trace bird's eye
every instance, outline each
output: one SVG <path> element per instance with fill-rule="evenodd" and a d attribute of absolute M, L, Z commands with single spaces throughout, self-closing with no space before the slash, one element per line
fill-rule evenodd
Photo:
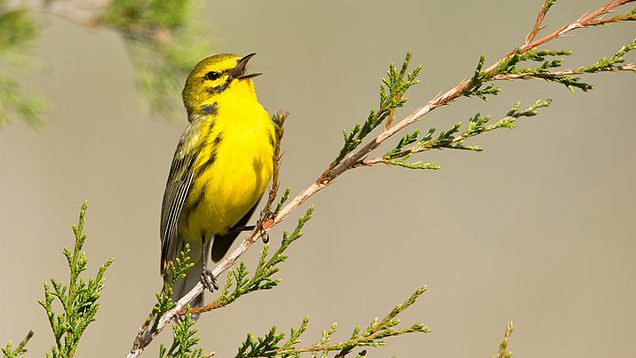
<path fill-rule="evenodd" d="M 209 80 L 213 80 L 211 81 L 218 79 L 220 76 L 219 72 L 211 71 L 207 73 L 205 77 Z"/>

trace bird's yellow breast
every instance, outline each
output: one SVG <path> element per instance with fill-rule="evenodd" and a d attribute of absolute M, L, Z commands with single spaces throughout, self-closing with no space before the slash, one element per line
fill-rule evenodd
<path fill-rule="evenodd" d="M 185 203 L 180 220 L 180 230 L 184 239 L 191 242 L 213 234 L 224 234 L 242 218 L 258 201 L 263 194 L 272 175 L 273 161 L 274 129 L 269 115 L 256 101 L 240 102 L 240 96 L 233 96 L 218 105 L 215 114 L 200 120 L 198 133 L 206 133 L 197 137 L 197 145 L 200 149 L 193 166 L 194 175 L 191 188 Z"/>

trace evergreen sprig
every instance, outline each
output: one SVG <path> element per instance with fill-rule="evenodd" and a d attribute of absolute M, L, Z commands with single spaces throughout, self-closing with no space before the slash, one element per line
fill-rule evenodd
<path fill-rule="evenodd" d="M 612 16 L 614 17 L 608 17 L 596 20 L 590 22 L 590 26 L 594 26 L 605 25 L 611 23 L 623 22 L 632 21 L 636 21 L 636 8 L 635 8 L 622 15 Z M 627 2 L 632 2 L 631 0 Z"/>
<path fill-rule="evenodd" d="M 497 95 L 501 90 L 501 89 L 490 84 L 483 88 L 482 88 L 485 83 L 491 78 L 490 73 L 482 70 L 485 63 L 486 57 L 485 55 L 481 55 L 473 74 L 466 88 L 462 93 L 463 96 L 470 97 L 474 96 L 480 98 L 485 101 L 489 95 Z"/>
<path fill-rule="evenodd" d="M 275 209 L 274 209 L 272 213 L 275 215 L 279 213 L 285 203 L 286 203 L 290 196 L 291 190 L 290 188 L 286 188 L 286 189 L 281 196 L 281 197 L 278 202 Z"/>
<path fill-rule="evenodd" d="M 248 334 L 246 340 L 241 344 L 235 357 L 239 358 L 260 357 L 271 357 L 275 356 L 277 350 L 280 342 L 284 339 L 285 335 L 284 333 L 278 333 L 276 328 L 274 325 L 265 336 L 256 338 L 249 333 Z"/>
<path fill-rule="evenodd" d="M 469 97 L 474 96 L 486 100 L 488 96 L 498 94 L 502 89 L 487 82 L 498 80 L 523 79 L 541 79 L 564 86 L 573 93 L 576 89 L 586 92 L 593 89 L 592 85 L 583 81 L 578 75 L 612 71 L 636 71 L 635 64 L 622 65 L 625 61 L 624 56 L 636 48 L 636 39 L 633 42 L 622 47 L 619 51 L 609 58 L 604 57 L 593 64 L 573 69 L 561 70 L 555 70 L 561 68 L 564 60 L 563 56 L 570 56 L 573 52 L 566 50 L 546 50 L 532 49 L 525 52 L 516 51 L 511 55 L 505 58 L 491 70 L 483 70 L 485 56 L 481 56 L 473 76 L 472 76 L 461 95 Z M 537 63 L 537 66 L 520 67 L 523 63 Z"/>
<path fill-rule="evenodd" d="M 493 119 L 489 116 L 482 116 L 478 113 L 469 119 L 465 129 L 461 131 L 462 126 L 464 126 L 463 122 L 457 122 L 448 130 L 440 132 L 438 136 L 434 137 L 436 129 L 432 128 L 425 135 L 419 138 L 419 130 L 406 134 L 391 151 L 387 152 L 380 160 L 386 164 L 404 167 L 410 169 L 439 169 L 438 165 L 434 163 L 410 162 L 405 161 L 414 154 L 434 149 L 455 149 L 475 151 L 480 151 L 484 150 L 480 146 L 472 145 L 465 145 L 464 140 L 501 128 L 506 128 L 510 129 L 515 128 L 517 119 L 527 117 L 532 117 L 538 114 L 537 110 L 541 108 L 547 107 L 553 102 L 549 99 L 544 100 L 537 100 L 532 105 L 521 111 L 521 103 L 517 102 L 512 108 L 503 118 L 491 124 L 487 124 Z"/>
<path fill-rule="evenodd" d="M 82 335 L 89 324 L 95 320 L 95 316 L 100 307 L 99 299 L 100 293 L 104 286 L 104 273 L 113 261 L 110 259 L 98 269 L 97 275 L 86 280 L 79 275 L 87 269 L 87 259 L 85 254 L 82 250 L 87 237 L 84 231 L 87 202 L 84 202 L 81 208 L 78 225 L 72 226 L 75 238 L 75 243 L 72 253 L 67 247 L 63 250 L 70 272 L 70 277 L 68 285 L 51 278 L 51 285 L 44 284 L 45 299 L 37 301 L 45 310 L 55 339 L 55 343 L 47 357 L 60 358 L 72 358 Z M 58 314 L 53 307 L 55 300 L 61 305 L 62 311 Z"/>
<path fill-rule="evenodd" d="M 604 71 L 615 71 L 617 66 L 625 62 L 624 56 L 630 52 L 636 49 L 636 38 L 632 42 L 632 43 L 622 46 L 615 54 L 608 58 L 604 57 L 595 63 L 589 66 L 578 69 L 577 72 L 582 74 L 585 73 L 592 73 Z M 636 72 L 636 67 L 632 67 L 630 70 Z M 636 12 L 636 9 L 632 10 Z"/>
<path fill-rule="evenodd" d="M 14 119 L 21 119 L 33 128 L 39 128 L 43 123 L 40 116 L 43 109 L 43 101 L 39 96 L 31 94 L 29 90 L 22 89 L 20 82 L 7 74 L 7 69 L 17 72 L 23 69 L 28 61 L 25 54 L 32 46 L 35 39 L 39 33 L 39 28 L 25 9 L 8 9 L 6 0 L 0 0 L 0 61 L 4 69 L 0 74 L 0 127 Z"/>
<path fill-rule="evenodd" d="M 393 308 L 385 317 L 380 320 L 376 317 L 363 331 L 359 326 L 355 327 L 349 338 L 343 342 L 332 343 L 331 339 L 338 327 L 337 323 L 333 323 L 329 329 L 323 331 L 319 340 L 314 344 L 307 346 L 300 346 L 302 334 L 308 329 L 309 318 L 305 317 L 298 328 L 290 328 L 289 339 L 285 340 L 286 334 L 278 331 L 274 325 L 264 337 L 255 337 L 249 333 L 246 339 L 239 348 L 236 357 L 246 358 L 255 357 L 299 357 L 304 354 L 312 354 L 312 357 L 326 357 L 331 353 L 335 353 L 334 357 L 344 357 L 357 347 L 380 347 L 386 345 L 386 338 L 412 333 L 429 333 L 430 329 L 423 324 L 417 323 L 406 327 L 398 328 L 400 321 L 397 316 L 411 306 L 425 291 L 427 287 L 422 287 L 417 290 L 403 303 Z M 366 354 L 361 352 L 359 356 Z"/>
<path fill-rule="evenodd" d="M 233 302 L 240 297 L 251 292 L 270 289 L 278 285 L 282 281 L 278 278 L 273 277 L 279 270 L 278 265 L 286 261 L 288 257 L 285 252 L 291 244 L 302 237 L 302 230 L 304 226 L 311 218 L 314 210 L 314 206 L 310 206 L 304 215 L 299 218 L 296 226 L 292 233 L 284 232 L 281 246 L 268 259 L 270 244 L 265 244 L 261 252 L 259 260 L 253 275 L 250 277 L 250 273 L 245 262 L 241 262 L 237 268 L 230 271 L 227 277 L 226 283 L 217 304 L 220 307 L 225 306 Z"/>
<path fill-rule="evenodd" d="M 191 261 L 189 244 L 185 244 L 184 248 L 174 260 L 168 262 L 163 280 L 163 287 L 162 291 L 155 294 L 157 299 L 151 315 L 146 322 L 147 325 L 154 319 L 153 327 L 157 325 L 161 316 L 166 312 L 176 307 L 176 302 L 172 299 L 174 285 L 181 279 L 185 279 L 188 273 L 194 265 Z M 203 349 L 196 347 L 200 339 L 197 334 L 198 330 L 194 326 L 195 322 L 188 306 L 183 315 L 179 317 L 172 326 L 173 334 L 173 341 L 168 349 L 161 342 L 159 358 L 197 358 L 206 357 L 203 352 Z"/>
<path fill-rule="evenodd" d="M 173 333 L 173 341 L 170 347 L 166 348 L 163 344 L 160 344 L 159 358 L 198 358 L 209 357 L 204 352 L 202 348 L 196 348 L 196 345 L 199 343 L 200 339 L 197 335 L 198 331 L 194 326 L 195 322 L 188 308 L 185 314 L 172 325 Z"/>
<path fill-rule="evenodd" d="M 19 59 L 13 63 L 17 69 L 25 62 L 24 54 L 39 33 L 39 27 L 29 16 L 31 11 L 48 12 L 53 8 L 65 10 L 50 12 L 89 28 L 100 27 L 116 31 L 124 41 L 134 67 L 138 92 L 145 100 L 151 112 L 172 120 L 183 118 L 180 95 L 185 78 L 194 65 L 202 58 L 209 54 L 210 45 L 199 29 L 195 20 L 200 6 L 200 0 L 114 0 L 106 2 L 103 6 L 87 9 L 69 1 L 50 1 L 46 0 L 9 4 L 9 0 L 0 0 L 0 60 Z M 21 88 L 19 81 L 0 73 L 0 126 L 13 118 L 21 119 L 36 129 L 44 124 L 41 116 L 44 106 L 44 101 Z"/>
<path fill-rule="evenodd" d="M 548 0 L 543 8 L 542 7 L 541 14 L 544 15 L 548 13 L 548 12 L 551 8 L 553 6 L 556 4 L 556 0 Z"/>
<path fill-rule="evenodd" d="M 0 350 L 3 354 L 3 358 L 16 358 L 23 357 L 27 351 L 25 347 L 28 342 L 33 336 L 33 331 L 29 331 L 25 338 L 20 342 L 16 348 L 12 348 L 12 343 L 10 340 L 5 346 L 0 348 Z"/>
<path fill-rule="evenodd" d="M 164 274 L 163 287 L 162 291 L 155 293 L 157 301 L 153 308 L 153 316 L 158 317 L 176 306 L 176 303 L 172 298 L 174 286 L 178 280 L 186 278 L 187 274 L 194 265 L 191 261 L 190 256 L 190 249 L 189 244 L 186 243 L 183 250 L 179 254 L 173 261 L 169 261 Z"/>
<path fill-rule="evenodd" d="M 501 90 L 501 88 L 487 83 L 506 75 L 515 75 L 536 76 L 547 73 L 551 69 L 557 68 L 561 66 L 564 60 L 562 56 L 569 56 L 573 52 L 566 50 L 546 50 L 532 49 L 525 52 L 516 51 L 511 55 L 505 58 L 496 66 L 492 69 L 487 71 L 483 69 L 486 58 L 483 54 L 479 60 L 473 75 L 461 95 L 468 97 L 477 97 L 483 100 L 487 100 L 488 96 L 497 95 Z M 578 87 L 586 91 L 589 89 L 583 84 L 570 83 L 570 86 Z M 527 63 L 538 63 L 538 65 L 533 67 L 518 67 Z M 555 78 L 555 83 L 559 80 Z"/>
<path fill-rule="evenodd" d="M 419 82 L 417 78 L 422 66 L 418 66 L 408 74 L 408 69 L 412 54 L 409 49 L 399 71 L 392 62 L 387 73 L 387 78 L 383 78 L 380 87 L 380 99 L 378 108 L 372 110 L 363 124 L 357 124 L 349 131 L 343 130 L 344 144 L 335 160 L 330 164 L 329 169 L 332 169 L 361 144 L 363 139 L 385 120 L 387 126 L 391 124 L 396 109 L 403 106 L 408 99 L 403 96 L 411 87 Z"/>
<path fill-rule="evenodd" d="M 633 42 L 620 48 L 615 54 L 608 58 L 604 57 L 589 66 L 585 66 L 573 69 L 558 71 L 550 71 L 550 69 L 561 67 L 562 59 L 557 59 L 545 62 L 536 69 L 528 69 L 518 70 L 493 76 L 493 79 L 506 79 L 506 74 L 510 78 L 533 79 L 541 79 L 562 85 L 572 92 L 578 89 L 584 92 L 594 89 L 593 85 L 583 81 L 579 75 L 603 72 L 628 71 L 636 72 L 636 67 L 634 64 L 622 65 L 625 61 L 624 56 L 636 48 L 636 39 Z M 563 53 L 568 55 L 571 53 Z"/>
<path fill-rule="evenodd" d="M 511 353 L 508 349 L 508 345 L 510 340 L 510 338 L 514 329 L 512 322 L 509 322 L 506 328 L 503 339 L 500 343 L 499 348 L 497 352 L 493 357 L 494 358 L 511 358 L 513 357 L 512 352 Z"/>
<path fill-rule="evenodd" d="M 126 43 L 135 68 L 136 81 L 139 92 L 146 98 L 151 112 L 172 120 L 183 118 L 180 95 L 184 79 L 195 64 L 209 53 L 210 46 L 200 32 L 194 21 L 200 4 L 194 0 L 114 0 L 109 3 L 96 18 L 96 22 L 102 26 L 114 29 L 119 32 Z"/>

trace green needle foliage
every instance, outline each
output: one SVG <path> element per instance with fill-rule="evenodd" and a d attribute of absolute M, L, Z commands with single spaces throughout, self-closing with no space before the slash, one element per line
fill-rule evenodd
<path fill-rule="evenodd" d="M 0 350 L 3 354 L 3 358 L 16 358 L 23 357 L 27 351 L 25 347 L 28 342 L 33 336 L 33 331 L 29 331 L 25 338 L 21 341 L 15 349 L 12 348 L 12 342 L 8 342 L 6 346 L 0 348 Z"/>
<path fill-rule="evenodd" d="M 238 350 L 236 357 L 246 358 L 253 357 L 300 357 L 304 354 L 309 354 L 313 357 L 328 357 L 331 352 L 336 357 L 344 357 L 355 349 L 363 347 L 380 347 L 386 345 L 386 338 L 412 333 L 429 333 L 430 329 L 419 322 L 406 327 L 398 328 L 399 323 L 398 315 L 414 304 L 419 297 L 425 292 L 426 287 L 422 287 L 417 290 L 403 303 L 393 308 L 385 317 L 380 320 L 376 317 L 363 331 L 359 326 L 355 327 L 351 335 L 347 340 L 335 343 L 330 340 L 337 330 L 337 322 L 328 329 L 323 331 L 320 339 L 313 344 L 302 347 L 300 338 L 308 327 L 309 318 L 305 317 L 298 328 L 291 328 L 289 338 L 285 341 L 286 333 L 278 332 L 275 326 L 271 328 L 265 336 L 256 338 L 249 334 Z M 362 353 L 358 356 L 364 356 L 366 352 Z"/>
<path fill-rule="evenodd" d="M 632 65 L 626 66 L 621 66 L 625 61 L 624 56 L 636 48 L 636 39 L 633 42 L 622 47 L 619 51 L 609 58 L 604 57 L 592 65 L 561 71 L 554 70 L 561 68 L 564 60 L 563 56 L 569 56 L 573 53 L 568 50 L 545 50 L 533 49 L 524 53 L 516 52 L 490 71 L 484 71 L 483 67 L 485 60 L 485 56 L 481 56 L 475 71 L 462 95 L 469 97 L 475 96 L 485 100 L 491 95 L 496 95 L 502 90 L 498 87 L 487 83 L 494 80 L 515 79 L 540 79 L 565 86 L 569 90 L 573 92 L 578 89 L 584 92 L 594 89 L 592 85 L 583 81 L 578 75 L 612 71 L 636 71 L 636 67 Z M 524 64 L 528 67 L 520 67 Z"/>
<path fill-rule="evenodd" d="M 282 280 L 273 277 L 279 270 L 278 265 L 286 261 L 288 257 L 285 252 L 291 244 L 302 237 L 302 228 L 311 218 L 315 207 L 310 206 L 304 215 L 299 218 L 296 226 L 292 233 L 284 232 L 281 245 L 276 252 L 268 258 L 270 244 L 265 244 L 260 256 L 257 266 L 251 278 L 245 262 L 241 262 L 237 268 L 230 271 L 228 275 L 227 280 L 219 300 L 219 306 L 225 306 L 233 302 L 242 296 L 251 292 L 262 290 L 267 290 L 277 286 Z"/>
<path fill-rule="evenodd" d="M 631 43 L 624 46 L 611 57 L 604 57 L 589 66 L 562 70 L 564 56 L 569 56 L 573 53 L 568 50 L 554 50 L 532 49 L 524 52 L 518 49 L 491 68 L 484 69 L 486 57 L 481 56 L 474 72 L 461 91 L 449 100 L 459 97 L 476 97 L 486 101 L 489 96 L 498 94 L 502 89 L 491 83 L 500 80 L 527 79 L 542 79 L 549 82 L 560 84 L 573 92 L 577 89 L 586 92 L 592 89 L 592 85 L 582 80 L 579 75 L 613 71 L 636 71 L 636 67 L 632 64 L 625 65 L 625 55 L 636 48 L 636 39 Z M 362 160 L 357 164 L 366 165 L 380 163 L 411 169 L 428 170 L 436 170 L 440 168 L 436 163 L 417 161 L 407 161 L 413 154 L 433 149 L 458 149 L 476 151 L 483 150 L 478 146 L 464 144 L 464 140 L 500 128 L 515 128 L 517 118 L 536 116 L 538 108 L 546 107 L 551 104 L 551 100 L 539 100 L 522 112 L 518 104 L 502 119 L 492 124 L 487 124 L 492 118 L 478 114 L 468 120 L 466 129 L 460 133 L 463 123 L 459 122 L 449 129 L 434 137 L 435 129 L 431 129 L 421 138 L 417 130 L 403 136 L 391 151 L 379 158 L 370 161 Z M 338 155 L 322 176 L 328 176 L 335 167 L 360 146 L 367 136 L 384 121 L 386 130 L 391 126 L 396 110 L 406 102 L 405 94 L 414 85 L 418 83 L 417 79 L 421 66 L 416 67 L 411 73 L 407 71 L 412 54 L 409 50 L 399 71 L 392 63 L 380 88 L 380 103 L 378 109 L 372 110 L 364 123 L 355 125 L 352 130 L 344 132 L 344 144 Z M 543 9 L 542 17 L 554 5 L 556 1 L 549 1 Z M 631 12 L 624 16 L 632 16 Z"/>
<path fill-rule="evenodd" d="M 549 11 L 552 7 L 553 6 L 556 4 L 556 0 L 549 0 L 546 4 L 546 5 L 541 11 L 541 16 L 545 16 Z"/>
<path fill-rule="evenodd" d="M 481 55 L 473 75 L 470 80 L 466 90 L 462 94 L 467 97 L 475 96 L 481 98 L 482 100 L 486 100 L 488 95 L 495 95 L 499 93 L 501 89 L 492 85 L 488 85 L 484 88 L 482 88 L 485 83 L 492 77 L 489 72 L 482 72 L 483 67 L 485 63 L 486 57 L 485 55 Z"/>
<path fill-rule="evenodd" d="M 199 358 L 208 357 L 204 353 L 202 348 L 195 348 L 200 339 L 197 335 L 198 330 L 194 326 L 195 322 L 192 318 L 188 308 L 185 314 L 174 324 L 172 325 L 173 333 L 173 342 L 169 348 L 166 348 L 162 343 L 160 346 L 159 358 Z"/>
<path fill-rule="evenodd" d="M 502 340 L 500 343 L 499 348 L 497 352 L 493 357 L 494 358 L 512 358 L 512 354 L 513 353 L 508 350 L 508 346 L 510 339 L 511 336 L 514 329 L 512 322 L 510 322 L 507 326 Z"/>
<path fill-rule="evenodd" d="M 436 170 L 440 168 L 436 163 L 409 162 L 405 161 L 414 154 L 434 149 L 456 149 L 474 151 L 480 151 L 484 150 L 480 146 L 472 145 L 465 145 L 464 140 L 498 129 L 502 128 L 515 129 L 517 118 L 532 117 L 538 114 L 537 109 L 547 107 L 553 102 L 548 99 L 545 100 L 538 100 L 532 105 L 524 110 L 521 110 L 521 103 L 517 102 L 512 108 L 503 118 L 491 124 L 487 124 L 491 121 L 491 116 L 482 116 L 478 113 L 470 118 L 464 130 L 460 131 L 464 123 L 458 122 L 450 129 L 441 132 L 435 138 L 434 135 L 436 128 L 432 128 L 424 135 L 421 138 L 417 130 L 402 137 L 395 147 L 383 156 L 383 160 L 387 164 L 403 167 L 410 169 L 431 169 Z"/>
<path fill-rule="evenodd" d="M 210 46 L 206 39 L 197 28 L 195 19 L 199 9 L 199 0 L 115 0 L 106 2 L 102 8 L 86 9 L 73 2 L 59 0 L 43 1 L 39 4 L 26 2 L 8 6 L 9 0 L 0 0 L 0 64 L 9 63 L 14 70 L 26 63 L 24 54 L 31 46 L 39 33 L 39 28 L 29 16 L 30 11 L 47 12 L 51 7 L 62 8 L 66 10 L 55 14 L 88 28 L 100 27 L 116 31 L 124 41 L 134 67 L 138 92 L 145 100 L 150 111 L 171 120 L 182 119 L 183 115 L 180 94 L 184 80 L 191 68 L 202 58 L 209 54 Z M 0 71 L 0 126 L 12 119 L 19 119 L 35 128 L 41 127 L 45 122 L 41 119 L 44 101 L 22 89 L 19 82 Z"/>
<path fill-rule="evenodd" d="M 87 269 L 87 258 L 82 249 L 88 236 L 84 235 L 85 215 L 87 208 L 87 201 L 81 207 L 78 226 L 72 226 L 75 237 L 75 244 L 72 252 L 65 247 L 64 252 L 70 272 L 70 277 L 68 285 L 51 278 L 51 285 L 44 284 L 45 299 L 37 301 L 45 309 L 55 339 L 55 343 L 47 357 L 60 358 L 69 358 L 73 356 L 82 335 L 89 324 L 95 320 L 95 316 L 100 307 L 99 299 L 100 293 L 104 286 L 104 279 L 103 275 L 112 262 L 111 258 L 98 269 L 97 275 L 86 280 L 79 275 Z M 56 300 L 62 308 L 61 313 L 56 312 L 53 305 Z"/>
<path fill-rule="evenodd" d="M 150 109 L 153 113 L 160 114 L 169 119 L 182 119 L 183 113 L 180 96 L 185 78 L 196 62 L 208 55 L 210 47 L 194 24 L 194 19 L 199 7 L 198 2 L 191 0 L 113 0 L 97 17 L 98 24 L 115 29 L 120 33 L 125 41 L 135 68 L 137 86 L 143 96 L 147 98 Z"/>
<path fill-rule="evenodd" d="M 516 52 L 490 71 L 483 71 L 485 56 L 481 56 L 473 76 L 470 80 L 469 85 L 462 95 L 469 97 L 476 96 L 486 101 L 487 96 L 498 94 L 502 89 L 491 84 L 484 86 L 487 82 L 498 79 L 503 78 L 507 75 L 517 76 L 521 78 L 540 78 L 549 81 L 562 84 L 572 91 L 578 88 L 585 92 L 591 89 L 591 85 L 582 82 L 577 78 L 570 76 L 553 75 L 550 70 L 558 68 L 562 66 L 564 59 L 562 56 L 570 56 L 573 52 L 566 50 L 543 50 L 533 49 L 524 53 Z M 535 67 L 518 67 L 527 64 L 535 64 Z"/>
<path fill-rule="evenodd" d="M 173 341 L 170 347 L 166 348 L 163 344 L 160 344 L 160 358 L 196 358 L 205 357 L 201 348 L 195 348 L 200 339 L 197 335 L 198 330 L 194 327 L 195 321 L 192 317 L 189 306 L 187 306 L 185 314 L 178 319 L 172 326 L 173 334 Z M 176 307 L 176 302 L 172 299 L 173 289 L 176 282 L 181 279 L 185 278 L 188 272 L 193 266 L 190 257 L 190 247 L 186 243 L 184 249 L 174 261 L 168 262 L 164 283 L 163 290 L 156 293 L 157 302 L 156 302 L 151 315 L 146 323 L 149 324 L 154 319 L 153 327 L 156 327 L 158 320 L 162 314 Z"/>
<path fill-rule="evenodd" d="M 333 168 L 362 143 L 363 139 L 385 120 L 390 125 L 396 109 L 403 106 L 407 100 L 404 96 L 408 89 L 419 82 L 417 78 L 422 66 L 418 66 L 408 74 L 408 68 L 412 54 L 409 49 L 399 71 L 392 62 L 387 73 L 387 78 L 383 78 L 380 88 L 380 102 L 378 108 L 372 110 L 363 124 L 357 124 L 349 131 L 343 131 L 344 144 L 335 160 L 330 164 L 329 169 Z"/>
<path fill-rule="evenodd" d="M 69 19 L 90 27 L 99 26 L 117 31 L 125 41 L 136 69 L 138 88 L 148 98 L 151 108 L 168 116 L 181 112 L 178 96 L 183 79 L 194 63 L 202 57 L 207 46 L 199 40 L 192 24 L 194 0 L 113 0 L 106 3 L 104 8 L 92 10 L 89 16 Z M 409 72 L 410 50 L 399 69 L 391 63 L 381 85 L 378 108 L 371 110 L 365 121 L 344 132 L 344 144 L 337 156 L 318 180 L 325 186 L 336 176 L 355 167 L 380 163 L 413 169 L 440 169 L 436 163 L 409 161 L 413 155 L 434 149 L 482 150 L 480 146 L 465 144 L 468 139 L 502 128 L 515 128 L 518 119 L 536 116 L 539 109 L 550 106 L 551 100 L 539 100 L 524 110 L 518 102 L 500 120 L 478 114 L 439 133 L 433 127 L 421 135 L 418 130 L 405 134 L 391 150 L 376 158 L 369 159 L 370 152 L 403 127 L 392 127 L 396 110 L 405 105 L 407 91 L 418 82 L 420 66 Z M 444 94 L 437 97 L 402 124 L 408 126 L 430 111 L 462 97 L 475 97 L 485 100 L 502 91 L 494 83 L 501 80 L 540 79 L 563 86 L 571 91 L 588 91 L 594 87 L 581 79 L 580 75 L 618 71 L 636 72 L 635 64 L 625 64 L 625 57 L 636 48 L 636 39 L 612 55 L 587 66 L 563 69 L 564 57 L 573 54 L 567 50 L 546 50 L 534 47 L 559 37 L 556 32 L 539 41 L 532 42 L 542 26 L 542 20 L 557 0 L 549 0 L 544 3 L 533 29 L 526 38 L 525 44 L 491 66 L 485 66 L 486 58 L 481 56 L 472 75 Z M 422 287 L 381 319 L 375 319 L 365 328 L 356 327 L 346 340 L 335 342 L 333 338 L 338 328 L 336 322 L 311 344 L 303 345 L 301 339 L 310 324 L 307 317 L 287 334 L 274 327 L 260 338 L 249 334 L 238 350 L 237 357 L 299 357 L 303 355 L 344 357 L 359 349 L 357 357 L 367 356 L 364 348 L 385 346 L 387 338 L 412 333 L 429 333 L 429 329 L 420 323 L 400 327 L 398 316 L 412 305 L 426 290 Z M 80 276 L 86 269 L 87 261 L 82 249 L 86 239 L 84 232 L 86 202 L 82 207 L 78 225 L 74 226 L 75 244 L 73 251 L 63 249 L 71 273 L 68 285 L 52 279 L 50 284 L 45 284 L 45 298 L 39 302 L 45 310 L 56 341 L 48 357 L 72 357 L 84 331 L 95 319 L 104 282 L 103 276 L 111 260 L 100 267 L 95 277 L 86 280 Z M 279 249 L 270 255 L 270 245 L 265 244 L 255 269 L 250 273 L 245 262 L 229 272 L 225 286 L 216 301 L 207 306 L 191 310 L 187 306 L 173 325 L 173 338 L 171 346 L 160 345 L 160 358 L 176 357 L 205 357 L 203 350 L 196 347 L 199 341 L 192 312 L 198 313 L 225 306 L 249 293 L 276 287 L 281 281 L 276 275 L 290 245 L 301 237 L 304 225 L 311 219 L 314 207 L 310 207 L 291 233 L 285 232 Z M 29 8 L 8 8 L 9 0 L 0 0 L 0 60 L 12 65 L 23 63 L 23 52 L 38 34 L 38 27 L 28 16 Z M 140 332 L 143 341 L 134 340 L 133 349 L 137 355 L 149 344 L 167 321 L 159 319 L 177 306 L 172 299 L 173 285 L 193 267 L 187 245 L 174 262 L 169 263 L 162 291 L 156 294 L 157 301 Z M 0 125 L 12 117 L 23 119 L 35 127 L 41 123 L 39 101 L 24 94 L 18 81 L 0 73 Z M 584 20 L 585 16 L 567 26 L 584 27 L 636 20 L 636 8 L 624 14 Z M 26 344 L 32 335 L 31 331 L 15 349 L 10 343 L 0 348 L 5 358 L 24 356 Z M 509 324 L 494 358 L 512 358 L 508 346 L 513 327 Z M 370 145 L 360 146 L 381 123 L 387 132 Z M 292 210 L 314 193 L 305 191 L 292 201 Z M 278 214 L 291 193 L 287 189 L 271 214 Z M 273 118 L 277 125 L 277 137 L 280 144 L 284 115 Z M 53 3 L 60 6 L 74 6 L 71 2 L 43 1 L 44 11 Z M 279 182 L 276 174 L 272 192 L 276 194 Z M 272 195 L 266 211 L 268 215 L 276 195 Z M 67 11 L 62 16 L 74 17 L 75 11 Z M 607 8 L 619 2 L 611 2 L 599 11 Z"/>
<path fill-rule="evenodd" d="M 183 251 L 180 252 L 179 256 L 173 261 L 168 262 L 164 277 L 163 291 L 155 293 L 157 301 L 153 309 L 153 315 L 157 318 L 177 305 L 172 299 L 173 289 L 177 281 L 186 277 L 188 272 L 194 264 L 192 263 L 189 255 L 190 253 L 190 249 L 189 244 L 186 244 Z"/>
<path fill-rule="evenodd" d="M 0 64 L 4 69 L 13 72 L 19 72 L 28 61 L 24 54 L 32 47 L 34 40 L 39 33 L 39 29 L 35 22 L 30 18 L 28 12 L 22 9 L 8 9 L 6 0 L 0 0 Z M 19 81 L 2 71 L 0 75 L 0 127 L 14 119 L 21 119 L 34 128 L 38 128 L 42 125 L 40 114 L 43 108 L 43 103 L 41 99 L 22 88 Z"/>
<path fill-rule="evenodd" d="M 286 188 L 286 189 L 281 196 L 281 197 L 276 207 L 272 213 L 275 215 L 279 213 L 285 203 L 289 198 L 291 191 L 291 189 L 290 188 Z"/>
<path fill-rule="evenodd" d="M 287 259 L 285 252 L 292 243 L 302 237 L 302 228 L 311 218 L 314 208 L 309 207 L 305 215 L 299 218 L 297 225 L 292 233 L 284 232 L 281 246 L 272 256 L 268 258 L 270 244 L 265 244 L 254 273 L 251 278 L 245 262 L 241 262 L 237 268 L 229 272 L 225 286 L 219 298 L 210 305 L 216 308 L 226 306 L 244 295 L 255 291 L 271 289 L 279 284 L 281 280 L 273 277 L 279 270 L 278 265 Z M 178 357 L 191 358 L 203 357 L 203 350 L 195 348 L 199 341 L 189 307 L 184 314 L 172 327 L 173 331 L 173 342 L 168 349 L 162 344 L 160 348 L 160 358 Z M 189 248 L 188 246 L 180 253 L 180 257 L 167 265 L 170 273 L 165 281 L 163 294 L 157 293 L 157 302 L 153 310 L 154 317 L 159 318 L 162 314 L 175 307 L 176 303 L 171 298 L 173 286 L 178 279 L 185 277 L 192 265 L 189 258 Z"/>
<path fill-rule="evenodd" d="M 632 43 L 621 47 L 614 55 L 609 58 L 604 57 L 602 58 L 594 64 L 589 66 L 580 68 L 575 71 L 577 74 L 592 73 L 604 71 L 616 71 L 619 65 L 623 64 L 625 61 L 624 56 L 630 52 L 636 49 L 636 38 Z M 631 67 L 630 71 L 636 72 L 636 67 Z M 636 9 L 632 11 L 636 12 Z"/>
<path fill-rule="evenodd" d="M 636 66 L 632 64 L 625 65 L 625 56 L 636 48 L 636 39 L 629 44 L 622 46 L 612 57 L 604 57 L 588 66 L 562 70 L 563 56 L 569 56 L 573 52 L 566 50 L 550 50 L 532 49 L 525 52 L 515 51 L 491 69 L 484 69 L 485 56 L 481 56 L 474 72 L 464 88 L 457 96 L 476 97 L 486 101 L 489 96 L 497 95 L 502 90 L 490 82 L 501 80 L 528 79 L 541 79 L 562 85 L 573 92 L 577 89 L 586 92 L 592 89 L 592 85 L 582 80 L 579 75 L 603 72 L 629 71 L 636 72 Z M 428 170 L 436 170 L 441 168 L 436 163 L 419 161 L 407 161 L 413 154 L 435 149 L 458 149 L 474 151 L 482 151 L 481 147 L 474 145 L 465 145 L 464 140 L 501 128 L 514 128 L 518 118 L 535 116 L 538 109 L 549 106 L 552 100 L 537 100 L 533 105 L 522 111 L 518 102 L 501 120 L 489 125 L 491 117 L 478 114 L 470 118 L 465 129 L 460 132 L 463 123 L 459 122 L 434 138 L 435 128 L 430 129 L 421 138 L 418 130 L 405 134 L 391 150 L 381 157 L 373 160 L 358 162 L 365 165 L 380 163 L 411 169 Z M 409 52 L 400 72 L 396 71 L 392 65 L 389 71 L 389 81 L 385 80 L 385 84 L 391 93 L 393 87 L 400 95 L 398 102 L 390 102 L 387 108 L 393 111 L 405 102 L 404 92 L 417 82 L 411 75 L 417 75 L 419 67 L 410 75 L 405 77 L 410 56 Z M 340 163 L 345 156 L 354 150 L 361 144 L 363 137 L 379 124 L 384 118 L 370 116 L 363 126 L 358 125 L 350 132 L 345 134 L 345 144 L 339 155 L 330 168 Z M 389 126 L 394 113 L 391 111 L 385 126 Z M 386 91 L 384 85 L 381 89 L 381 97 L 384 101 Z M 546 9 L 550 8 L 555 2 L 548 2 Z"/>

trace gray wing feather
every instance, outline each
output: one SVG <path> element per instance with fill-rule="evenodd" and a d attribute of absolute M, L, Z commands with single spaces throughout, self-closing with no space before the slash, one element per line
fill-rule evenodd
<path fill-rule="evenodd" d="M 197 151 L 193 150 L 197 142 L 197 135 L 196 128 L 188 127 L 182 136 L 175 153 L 163 198 L 161 221 L 161 239 L 162 243 L 161 262 L 161 273 L 165 270 L 167 263 L 175 258 L 178 241 L 178 232 L 179 218 L 191 187 L 193 176 L 193 166 Z"/>

